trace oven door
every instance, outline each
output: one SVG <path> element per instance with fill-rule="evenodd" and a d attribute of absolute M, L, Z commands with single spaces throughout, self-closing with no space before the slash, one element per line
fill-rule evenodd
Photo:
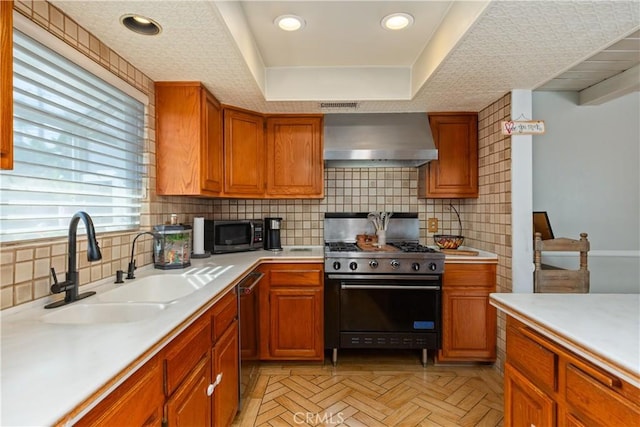
<path fill-rule="evenodd" d="M 436 275 L 415 276 L 329 275 L 328 285 L 334 288 L 334 307 L 330 308 L 337 317 L 336 322 L 332 322 L 338 330 L 339 347 L 364 348 L 412 348 L 435 349 L 440 348 L 441 300 L 441 277 Z"/>

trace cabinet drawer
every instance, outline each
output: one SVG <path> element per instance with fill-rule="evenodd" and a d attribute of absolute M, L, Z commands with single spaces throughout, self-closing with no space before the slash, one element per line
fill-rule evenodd
<path fill-rule="evenodd" d="M 322 283 L 322 269 L 291 269 L 289 270 L 270 270 L 270 287 L 285 286 L 320 286 Z"/>
<path fill-rule="evenodd" d="M 575 413 L 583 414 L 596 425 L 630 426 L 637 425 L 640 419 L 640 408 L 620 395 L 614 390 L 603 384 L 572 364 L 567 364 L 566 373 L 566 401 Z"/>
<path fill-rule="evenodd" d="M 89 426 L 93 427 L 100 426 L 122 426 L 126 425 L 145 426 L 160 426 L 162 421 L 162 406 L 164 399 L 162 391 L 162 371 L 158 359 L 154 358 L 137 371 L 106 398 L 102 401 L 86 415 L 75 425 L 80 427 Z"/>
<path fill-rule="evenodd" d="M 490 287 L 492 291 L 495 289 L 496 277 L 496 264 L 456 264 L 446 263 L 443 278 L 443 286 L 447 287 L 462 286 L 466 287 L 470 286 L 477 287 L 483 286 Z"/>
<path fill-rule="evenodd" d="M 199 320 L 184 331 L 172 341 L 165 354 L 165 392 L 167 396 L 171 395 L 189 373 L 203 357 L 211 346 L 211 326 L 208 318 Z"/>
<path fill-rule="evenodd" d="M 211 320 L 212 324 L 212 338 L 214 342 L 218 341 L 222 335 L 236 318 L 238 314 L 238 303 L 235 290 L 233 290 L 225 295 L 224 297 L 215 304 L 212 310 L 212 316 Z"/>
<path fill-rule="evenodd" d="M 548 392 L 557 391 L 557 378 L 558 356 L 543 345 L 545 339 L 539 336 L 524 326 L 511 326 L 507 328 L 507 361 L 524 373 L 536 384 Z"/>

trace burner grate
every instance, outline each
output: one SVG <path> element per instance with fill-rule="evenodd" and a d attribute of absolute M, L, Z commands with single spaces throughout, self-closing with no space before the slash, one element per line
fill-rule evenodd
<path fill-rule="evenodd" d="M 401 242 L 397 243 L 391 243 L 391 245 L 399 249 L 403 252 L 410 253 L 433 253 L 437 252 L 437 251 L 429 247 L 420 244 L 416 242 Z"/>
<path fill-rule="evenodd" d="M 348 252 L 361 251 L 355 243 L 339 242 L 327 242 L 326 245 L 329 251 L 334 252 Z"/>

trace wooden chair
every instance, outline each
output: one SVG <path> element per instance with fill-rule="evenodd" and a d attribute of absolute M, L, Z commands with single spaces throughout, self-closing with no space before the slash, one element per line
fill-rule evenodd
<path fill-rule="evenodd" d="M 564 238 L 559 238 L 547 240 L 542 240 L 541 233 L 536 232 L 534 242 L 534 261 L 535 265 L 534 278 L 534 292 L 539 293 L 588 293 L 590 284 L 589 280 L 590 278 L 587 263 L 587 254 L 590 249 L 590 245 L 587 237 L 587 233 L 580 233 L 580 240 Z M 579 270 L 557 269 L 543 269 L 541 262 L 542 251 L 573 251 L 580 252 Z"/>

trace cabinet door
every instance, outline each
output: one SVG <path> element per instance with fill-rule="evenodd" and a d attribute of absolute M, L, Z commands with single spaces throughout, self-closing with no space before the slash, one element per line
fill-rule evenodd
<path fill-rule="evenodd" d="M 290 197 L 320 198 L 324 197 L 324 185 L 322 130 L 322 117 L 314 116 L 301 117 L 267 117 L 267 182 L 266 191 L 267 197 L 285 198 Z"/>
<path fill-rule="evenodd" d="M 165 418 L 169 427 L 176 427 L 211 426 L 212 400 L 208 392 L 210 384 L 211 372 L 211 365 L 209 352 L 206 357 L 202 358 L 186 379 L 166 403 L 165 408 Z"/>
<path fill-rule="evenodd" d="M 264 198 L 265 185 L 265 163 L 264 118 L 257 114 L 230 108 L 224 108 L 224 193 L 228 196 Z"/>
<path fill-rule="evenodd" d="M 323 293 L 321 289 L 297 288 L 271 288 L 269 292 L 270 307 L 269 338 L 269 353 L 272 358 L 291 359 L 308 359 L 321 360 L 323 356 L 323 334 L 322 330 L 323 320 Z"/>
<path fill-rule="evenodd" d="M 439 352 L 438 361 L 495 361 L 496 353 L 495 349 L 496 345 L 496 310 L 489 302 L 488 293 L 482 290 L 478 291 L 471 290 L 443 289 L 442 302 L 442 348 Z"/>
<path fill-rule="evenodd" d="M 12 38 L 13 26 L 13 1 L 0 1 L 0 92 L 2 95 L 0 98 L 0 169 L 13 169 L 13 49 L 13 42 Z"/>
<path fill-rule="evenodd" d="M 238 409 L 239 391 L 239 360 L 238 321 L 234 320 L 227 330 L 217 342 L 214 349 L 213 364 L 213 382 L 219 381 L 214 392 L 213 419 L 213 425 L 221 427 L 228 426 L 232 423 Z"/>
<path fill-rule="evenodd" d="M 478 126 L 476 113 L 429 113 L 429 119 L 435 144 L 438 150 L 438 160 L 433 160 L 419 169 L 418 193 L 420 197 L 437 198 L 478 198 Z"/>
<path fill-rule="evenodd" d="M 523 375 L 509 363 L 505 363 L 504 384 L 505 403 L 504 407 L 505 423 L 505 427 L 550 427 L 555 425 L 556 419 L 556 410 L 554 401 L 548 396 L 534 385 Z"/>
<path fill-rule="evenodd" d="M 203 123 L 202 157 L 201 161 L 202 175 L 202 188 L 211 192 L 220 193 L 223 187 L 223 146 L 222 123 L 222 110 L 219 103 L 209 92 L 202 88 L 203 114 Z"/>
<path fill-rule="evenodd" d="M 491 306 L 489 300 L 489 293 L 495 292 L 496 278 L 496 264 L 446 264 L 443 279 L 442 306 L 442 347 L 438 354 L 438 362 L 456 361 L 461 362 L 495 362 L 496 352 L 497 315 L 495 307 Z"/>
<path fill-rule="evenodd" d="M 154 426 L 159 427 L 162 422 L 162 410 L 164 399 L 162 388 L 163 379 L 161 365 L 157 357 L 148 362 L 74 425 L 79 427 L 88 426 L 142 426 L 149 427 Z"/>

